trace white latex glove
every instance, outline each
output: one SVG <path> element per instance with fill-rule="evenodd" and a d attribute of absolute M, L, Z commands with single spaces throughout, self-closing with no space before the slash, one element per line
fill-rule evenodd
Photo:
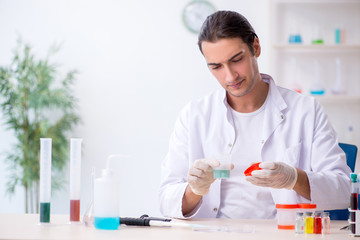
<path fill-rule="evenodd" d="M 207 194 L 211 185 L 215 180 L 213 177 L 213 167 L 216 167 L 220 165 L 220 162 L 214 159 L 197 159 L 190 168 L 188 173 L 187 180 L 192 191 L 194 193 L 202 196 Z"/>
<path fill-rule="evenodd" d="M 252 176 L 246 176 L 246 180 L 255 185 L 265 187 L 279 188 L 292 189 L 296 183 L 298 175 L 295 167 L 290 166 L 285 163 L 281 162 L 262 162 L 259 166 L 262 170 L 256 170 L 252 172 Z"/>

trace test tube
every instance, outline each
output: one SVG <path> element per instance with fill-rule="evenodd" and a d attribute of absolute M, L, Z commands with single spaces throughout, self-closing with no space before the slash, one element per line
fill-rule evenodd
<path fill-rule="evenodd" d="M 357 210 L 358 208 L 358 191 L 359 193 L 357 179 L 357 174 L 353 173 L 350 174 L 351 182 L 351 188 L 350 205 L 350 209 L 353 210 Z M 351 211 L 350 214 L 350 221 L 352 222 L 350 225 L 350 229 L 353 234 L 355 233 L 355 211 Z"/>
<path fill-rule="evenodd" d="M 323 212 L 322 217 L 322 234 L 330 234 L 330 219 L 329 214 L 331 213 L 327 212 Z"/>
<path fill-rule="evenodd" d="M 314 220 L 312 212 L 306 212 L 305 215 L 305 233 L 308 234 L 313 234 L 314 232 Z"/>
<path fill-rule="evenodd" d="M 297 212 L 296 216 L 295 225 L 295 233 L 301 234 L 304 233 L 304 226 L 305 228 L 304 223 L 305 225 L 304 220 L 305 222 L 304 217 L 304 213 L 302 212 Z"/>
<path fill-rule="evenodd" d="M 51 187 L 51 172 L 52 150 L 52 138 L 40 138 L 40 194 L 39 198 L 40 204 L 40 223 L 50 223 L 50 209 Z"/>
<path fill-rule="evenodd" d="M 313 233 L 316 234 L 321 234 L 322 232 L 322 217 L 321 219 L 322 212 L 320 211 L 316 211 L 314 217 L 314 226 Z"/>
<path fill-rule="evenodd" d="M 81 176 L 81 149 L 82 139 L 78 138 L 71 138 L 70 149 L 70 222 L 79 222 L 80 220 L 80 196 Z"/>

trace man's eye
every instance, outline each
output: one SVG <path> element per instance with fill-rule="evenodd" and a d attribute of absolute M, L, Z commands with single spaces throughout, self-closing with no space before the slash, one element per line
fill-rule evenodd
<path fill-rule="evenodd" d="M 214 65 L 210 68 L 213 70 L 219 69 L 221 66 L 222 65 Z"/>
<path fill-rule="evenodd" d="M 242 60 L 243 58 L 244 57 L 239 57 L 241 58 L 235 59 L 234 58 L 233 62 L 238 62 Z"/>

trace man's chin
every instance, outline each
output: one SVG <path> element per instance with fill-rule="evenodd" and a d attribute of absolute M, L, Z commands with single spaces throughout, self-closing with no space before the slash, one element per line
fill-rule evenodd
<path fill-rule="evenodd" d="M 227 93 L 233 97 L 242 97 L 246 95 L 248 93 L 238 90 L 239 91 L 231 90 L 227 90 Z"/>

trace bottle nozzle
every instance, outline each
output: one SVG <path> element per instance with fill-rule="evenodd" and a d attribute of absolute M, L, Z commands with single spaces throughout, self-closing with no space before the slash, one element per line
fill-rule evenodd
<path fill-rule="evenodd" d="M 108 156 L 107 161 L 106 168 L 102 170 L 102 174 L 103 176 L 110 175 L 112 171 L 111 170 L 110 166 L 111 160 L 112 160 L 116 158 L 124 158 L 128 157 L 127 155 L 117 154 L 113 154 Z"/>

